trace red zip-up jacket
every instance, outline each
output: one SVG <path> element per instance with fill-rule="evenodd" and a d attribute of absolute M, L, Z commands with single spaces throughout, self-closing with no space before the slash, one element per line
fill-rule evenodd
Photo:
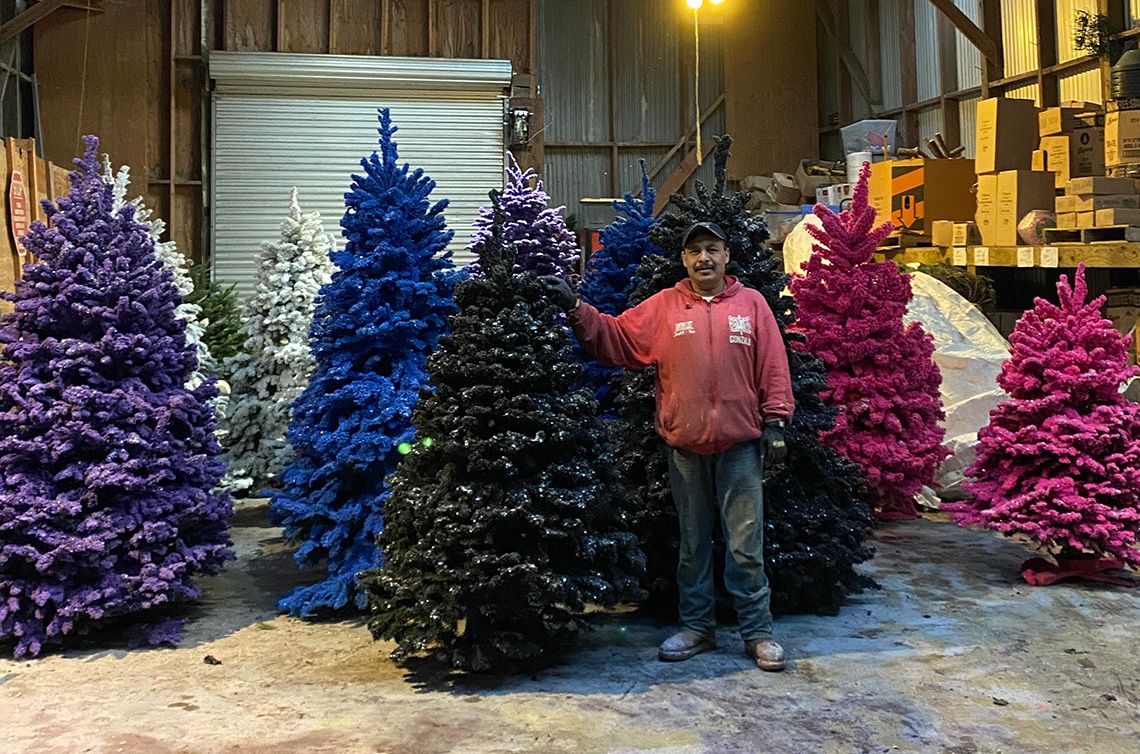
<path fill-rule="evenodd" d="M 718 453 L 739 442 L 760 438 L 764 423 L 779 419 L 790 421 L 794 406 L 785 346 L 768 303 L 758 291 L 744 287 L 735 277 L 725 276 L 726 289 L 706 303 L 686 279 L 613 318 L 583 301 L 570 315 L 570 324 L 585 349 L 600 363 L 632 369 L 656 366 L 657 431 L 670 446 L 702 454 Z"/>

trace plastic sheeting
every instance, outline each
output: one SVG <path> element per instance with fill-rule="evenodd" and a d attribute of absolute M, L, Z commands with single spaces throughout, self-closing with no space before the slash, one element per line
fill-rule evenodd
<path fill-rule="evenodd" d="M 938 473 L 939 495 L 944 498 L 960 497 L 964 469 L 974 460 L 977 431 L 988 423 L 989 411 L 1008 396 L 997 385 L 996 379 L 1004 362 L 1009 356 L 1009 344 L 976 307 L 940 281 L 926 274 L 915 272 L 911 274 L 913 297 L 906 316 L 907 322 L 919 322 L 932 334 L 935 344 L 934 359 L 942 374 L 941 397 L 945 415 L 946 443 L 952 452 Z M 810 258 L 814 242 L 806 229 L 809 224 L 819 226 L 819 219 L 810 214 L 788 235 L 783 247 L 785 272 L 802 275 L 802 264 Z"/>

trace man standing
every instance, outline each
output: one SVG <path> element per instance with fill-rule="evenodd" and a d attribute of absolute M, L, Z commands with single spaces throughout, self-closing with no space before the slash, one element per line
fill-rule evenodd
<path fill-rule="evenodd" d="M 725 231 L 713 223 L 697 223 L 685 230 L 681 256 L 688 278 L 613 318 L 578 299 L 561 277 L 542 278 L 554 301 L 568 311 L 572 328 L 586 350 L 601 363 L 631 369 L 656 367 L 656 429 L 668 445 L 670 484 L 680 522 L 680 553 L 677 571 L 681 629 L 659 646 L 659 660 L 680 661 L 715 648 L 715 600 L 712 565 L 712 530 L 718 510 L 727 547 L 725 581 L 737 611 L 746 654 L 763 670 L 778 671 L 785 669 L 784 650 L 773 638 L 769 586 L 763 567 L 763 516 L 762 475 L 783 465 L 786 451 L 783 433 L 794 407 L 786 350 L 775 319 L 763 295 L 724 273 L 730 257 Z"/>

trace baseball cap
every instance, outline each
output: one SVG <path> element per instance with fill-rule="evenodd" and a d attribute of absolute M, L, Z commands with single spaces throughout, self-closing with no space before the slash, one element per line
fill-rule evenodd
<path fill-rule="evenodd" d="M 691 238 L 699 233 L 705 233 L 710 234 L 722 241 L 727 242 L 727 235 L 719 225 L 709 222 L 697 222 L 687 228 L 681 240 L 681 245 L 683 249 L 689 242 Z"/>

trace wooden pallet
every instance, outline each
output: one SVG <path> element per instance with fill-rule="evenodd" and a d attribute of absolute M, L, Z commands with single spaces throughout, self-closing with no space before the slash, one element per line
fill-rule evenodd
<path fill-rule="evenodd" d="M 1047 245 L 1075 244 L 1091 244 L 1133 242 L 1140 242 L 1140 227 L 1118 225 L 1111 226 L 1077 229 L 1079 228 L 1048 228 L 1044 230 L 1044 237 Z"/>
<path fill-rule="evenodd" d="M 887 250 L 894 249 L 900 249 L 922 247 L 932 247 L 932 242 L 930 237 L 922 234 L 906 233 L 893 233 L 880 243 L 879 248 Z"/>

